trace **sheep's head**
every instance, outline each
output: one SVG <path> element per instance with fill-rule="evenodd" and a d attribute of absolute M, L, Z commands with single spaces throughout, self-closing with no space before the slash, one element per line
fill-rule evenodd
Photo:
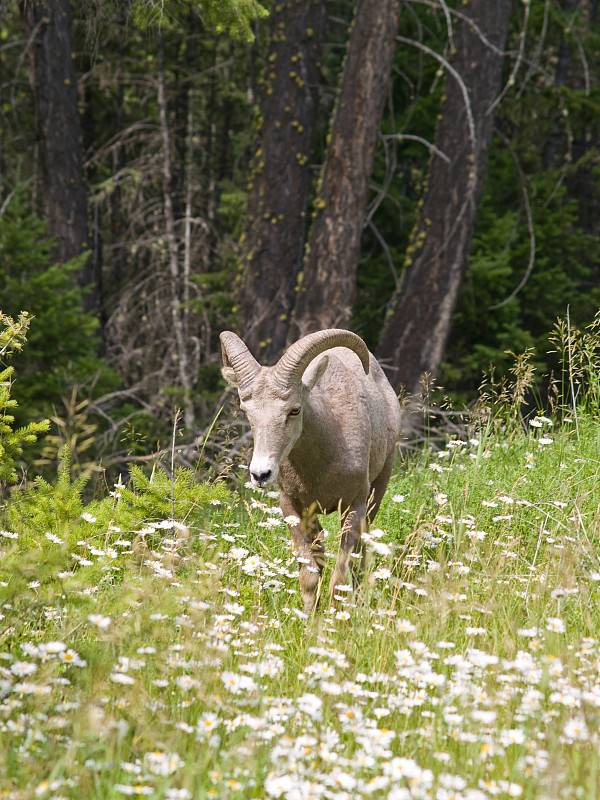
<path fill-rule="evenodd" d="M 274 367 L 261 367 L 251 354 L 245 344 L 234 333 L 227 331 L 220 335 L 223 358 L 223 374 L 228 383 L 238 389 L 241 408 L 249 420 L 254 438 L 254 448 L 250 469 L 252 483 L 262 487 L 276 481 L 281 463 L 290 453 L 302 432 L 303 413 L 309 393 L 327 368 L 327 357 L 322 358 L 308 380 L 304 377 L 305 371 L 314 358 L 330 348 L 344 346 L 354 350 L 360 358 L 366 373 L 369 369 L 369 353 L 362 339 L 349 331 L 333 329 L 310 334 L 292 345 Z"/>

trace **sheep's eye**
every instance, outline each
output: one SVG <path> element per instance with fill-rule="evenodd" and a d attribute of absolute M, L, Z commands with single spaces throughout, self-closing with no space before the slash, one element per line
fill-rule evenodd
<path fill-rule="evenodd" d="M 300 408 L 295 408 L 291 409 L 288 415 L 290 417 L 294 417 L 299 415 L 301 410 Z"/>

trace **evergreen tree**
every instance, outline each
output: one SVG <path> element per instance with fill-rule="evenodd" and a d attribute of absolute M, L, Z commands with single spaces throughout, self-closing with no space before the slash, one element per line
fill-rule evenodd
<path fill-rule="evenodd" d="M 54 263 L 55 244 L 53 238 L 46 235 L 46 223 L 27 211 L 22 195 L 15 196 L 0 218 L 0 283 L 3 287 L 3 312 L 14 317 L 26 309 L 30 316 L 27 347 L 16 357 L 19 377 L 12 390 L 19 405 L 17 413 L 20 422 L 36 417 L 53 415 L 61 406 L 63 397 L 75 385 L 90 384 L 94 378 L 97 394 L 116 384 L 103 359 L 98 356 L 98 323 L 94 314 L 84 311 L 83 291 L 77 279 L 85 254 L 65 262 Z"/>
<path fill-rule="evenodd" d="M 49 429 L 49 421 L 32 422 L 20 427 L 15 427 L 15 413 L 18 403 L 12 396 L 13 367 L 10 366 L 0 370 L 0 494 L 7 484 L 18 482 L 17 461 L 22 454 L 25 445 L 36 441 L 39 435 Z M 16 320 L 0 311 L 0 365 L 23 347 L 31 319 L 26 313 L 21 313 Z"/>

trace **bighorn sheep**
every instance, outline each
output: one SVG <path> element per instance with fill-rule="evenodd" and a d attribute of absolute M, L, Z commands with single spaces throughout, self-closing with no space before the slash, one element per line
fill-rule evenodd
<path fill-rule="evenodd" d="M 310 334 L 293 343 L 274 367 L 260 366 L 241 339 L 229 330 L 221 333 L 224 378 L 238 390 L 241 408 L 249 420 L 254 438 L 254 450 L 249 469 L 252 483 L 259 488 L 278 481 L 280 489 L 280 504 L 289 526 L 300 566 L 300 584 L 306 612 L 310 613 L 315 605 L 324 563 L 323 530 L 316 515 L 340 510 L 342 517 L 341 546 L 330 584 L 330 594 L 339 585 L 347 585 L 363 564 L 356 565 L 351 557 L 354 552 L 363 552 L 362 533 L 375 516 L 390 478 L 401 414 L 397 397 L 379 365 L 360 337 L 346 330 L 331 329 Z"/>

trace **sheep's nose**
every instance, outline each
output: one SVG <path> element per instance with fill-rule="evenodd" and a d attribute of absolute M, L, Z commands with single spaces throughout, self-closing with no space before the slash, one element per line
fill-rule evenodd
<path fill-rule="evenodd" d="M 271 477 L 272 473 L 272 469 L 268 469 L 261 472 L 251 472 L 251 476 L 254 483 L 258 486 L 263 486 L 268 483 Z"/>

